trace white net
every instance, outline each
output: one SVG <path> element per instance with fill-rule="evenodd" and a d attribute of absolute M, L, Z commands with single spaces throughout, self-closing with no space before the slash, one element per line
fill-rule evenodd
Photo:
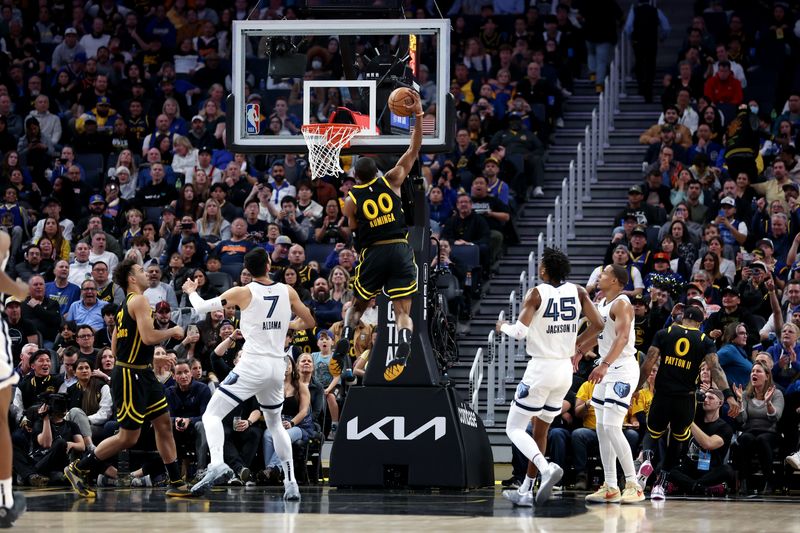
<path fill-rule="evenodd" d="M 312 173 L 312 179 L 317 179 L 326 176 L 335 176 L 343 171 L 340 165 L 339 157 L 341 149 L 348 144 L 354 135 L 361 131 L 361 127 L 353 124 L 319 123 L 302 125 L 302 130 L 309 153 L 309 163 Z"/>

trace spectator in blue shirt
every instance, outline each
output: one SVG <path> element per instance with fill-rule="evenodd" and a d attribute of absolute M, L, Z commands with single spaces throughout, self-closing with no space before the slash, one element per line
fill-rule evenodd
<path fill-rule="evenodd" d="M 67 313 L 66 320 L 74 321 L 79 324 L 86 324 L 91 326 L 95 331 L 104 327 L 104 322 L 102 316 L 102 308 L 108 303 L 97 299 L 97 286 L 93 279 L 87 279 L 82 282 L 81 287 L 81 299 L 70 305 Z"/>
<path fill-rule="evenodd" d="M 784 324 L 781 330 L 780 341 L 768 349 L 768 353 L 772 356 L 773 361 L 772 374 L 774 383 L 785 390 L 800 372 L 800 364 L 797 360 L 797 353 L 800 352 L 800 344 L 798 344 L 798 334 L 800 330 L 794 323 L 791 322 Z"/>
<path fill-rule="evenodd" d="M 69 273 L 69 263 L 65 260 L 59 260 L 54 267 L 54 281 L 45 284 L 45 296 L 59 303 L 61 315 L 65 315 L 68 311 L 71 305 L 79 300 L 81 292 L 78 286 L 68 281 Z"/>
<path fill-rule="evenodd" d="M 312 289 L 312 299 L 310 307 L 314 312 L 318 328 L 328 329 L 334 322 L 341 321 L 342 303 L 330 298 L 330 291 L 327 279 L 320 277 L 315 280 Z"/>
<path fill-rule="evenodd" d="M 732 323 L 727 326 L 722 337 L 722 346 L 717 353 L 720 365 L 724 371 L 729 383 L 730 388 L 736 385 L 744 387 L 750 382 L 750 375 L 752 368 L 752 363 L 747 354 L 747 326 L 743 323 Z"/>

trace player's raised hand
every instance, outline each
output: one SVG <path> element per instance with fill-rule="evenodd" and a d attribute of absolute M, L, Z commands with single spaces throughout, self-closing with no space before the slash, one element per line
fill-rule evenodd
<path fill-rule="evenodd" d="M 187 278 L 182 287 L 183 292 L 187 294 L 187 295 L 193 293 L 197 290 L 198 285 L 196 281 L 191 278 Z"/>

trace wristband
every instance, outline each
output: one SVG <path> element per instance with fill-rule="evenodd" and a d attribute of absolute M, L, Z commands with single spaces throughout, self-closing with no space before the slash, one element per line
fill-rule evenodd
<path fill-rule="evenodd" d="M 723 390 L 722 391 L 724 398 L 724 399 L 726 402 L 728 398 L 733 397 L 733 395 L 730 389 L 731 388 L 727 388 Z"/>
<path fill-rule="evenodd" d="M 248 419 L 247 418 L 248 428 L 252 427 L 252 422 Z"/>
<path fill-rule="evenodd" d="M 604 360 L 605 361 L 601 361 L 601 364 L 605 364 L 606 366 L 610 368 L 610 363 L 608 363 L 608 362 Z"/>
<path fill-rule="evenodd" d="M 414 116 L 418 117 L 422 117 L 424 116 L 424 112 L 422 113 L 417 114 Z"/>

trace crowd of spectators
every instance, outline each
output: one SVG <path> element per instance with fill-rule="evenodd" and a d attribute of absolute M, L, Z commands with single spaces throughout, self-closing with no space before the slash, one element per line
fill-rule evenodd
<path fill-rule="evenodd" d="M 701 330 L 716 342 L 720 362 L 729 383 L 713 383 L 706 367 L 700 373 L 696 422 L 692 427 L 693 445 L 672 478 L 669 491 L 708 494 L 770 492 L 782 489 L 789 480 L 783 473 L 800 468 L 798 441 L 800 366 L 797 360 L 800 319 L 800 201 L 800 160 L 796 149 L 800 124 L 800 84 L 795 67 L 800 34 L 797 12 L 784 3 L 743 3 L 712 0 L 698 3 L 675 64 L 663 78 L 662 107 L 639 139 L 644 170 L 641 183 L 627 189 L 627 202 L 612 221 L 606 253 L 586 283 L 594 299 L 602 299 L 596 280 L 604 264 L 624 265 L 630 276 L 624 292 L 632 301 L 635 313 L 636 348 L 643 357 L 656 332 L 681 319 L 686 306 L 699 306 L 705 317 Z M 585 380 L 592 362 L 575 375 L 575 385 L 547 446 L 559 464 L 573 464 L 576 488 L 591 488 L 593 472 L 587 458 L 597 454 L 593 412 L 588 403 L 593 385 Z M 653 392 L 651 384 L 635 394 L 624 429 L 636 457 L 646 428 L 646 415 Z M 729 417 L 720 391 L 730 387 L 742 403 L 742 413 L 734 419 Z M 524 460 L 514 473 L 521 478 Z"/>
<path fill-rule="evenodd" d="M 125 257 L 135 257 L 146 269 L 156 328 L 186 325 L 186 338 L 162 343 L 155 373 L 165 386 L 179 451 L 189 478 L 202 473 L 208 460 L 201 418 L 211 392 L 233 367 L 243 344 L 235 307 L 196 317 L 181 290 L 184 279 L 195 278 L 205 299 L 251 279 L 241 260 L 252 247 L 264 247 L 271 254 L 273 279 L 292 285 L 316 315 L 317 328 L 287 337 L 287 348 L 294 356 L 286 377 L 284 419 L 293 440 L 301 444 L 335 431 L 346 385 L 328 373 L 327 364 L 352 296 L 350 282 L 359 261 L 341 205 L 354 180 L 349 174 L 311 180 L 306 156 L 293 154 L 251 156 L 226 150 L 225 139 L 226 93 L 230 91 L 231 22 L 238 19 L 296 19 L 295 7 L 279 2 L 176 0 L 159 4 L 102 0 L 83 3 L 44 2 L 0 4 L 0 225 L 13 237 L 7 272 L 31 285 L 28 299 L 3 301 L 19 382 L 12 407 L 15 479 L 21 485 L 63 484 L 62 469 L 71 458 L 117 431 L 109 385 L 115 361 L 110 345 L 117 313 L 126 296 L 112 281 L 113 268 Z M 571 2 L 543 6 L 500 1 L 493 3 L 455 2 L 448 14 L 453 23 L 450 91 L 457 104 L 457 144 L 450 153 L 422 155 L 434 233 L 440 240 L 433 266 L 455 275 L 464 292 L 450 312 L 465 321 L 507 246 L 517 241 L 512 220 L 528 198 L 543 196 L 544 157 L 556 129 L 563 125 L 562 108 L 586 62 L 604 78 L 608 44 L 616 41 L 616 20 L 594 27 Z M 226 420 L 226 461 L 237 471 L 230 483 L 279 482 L 272 442 L 255 405 L 244 405 Z M 118 470 L 129 470 L 132 485 L 151 485 L 163 480 L 152 433 L 145 430 L 135 453 L 109 467 L 97 480 L 101 486 L 123 483 Z M 296 97 L 269 99 L 248 75 L 248 102 L 262 100 L 266 123 L 273 133 L 300 134 Z M 362 317 L 351 352 L 356 380 L 363 376 L 378 319 L 374 304 Z M 434 72 L 422 60 L 419 83 L 427 105 L 432 104 Z M 405 4 L 406 18 L 439 16 L 433 8 Z M 323 120 L 338 102 L 332 90 L 314 116 Z M 308 69 L 338 67 L 308 55 Z M 318 44 L 335 52 L 339 45 L 335 36 Z"/>

